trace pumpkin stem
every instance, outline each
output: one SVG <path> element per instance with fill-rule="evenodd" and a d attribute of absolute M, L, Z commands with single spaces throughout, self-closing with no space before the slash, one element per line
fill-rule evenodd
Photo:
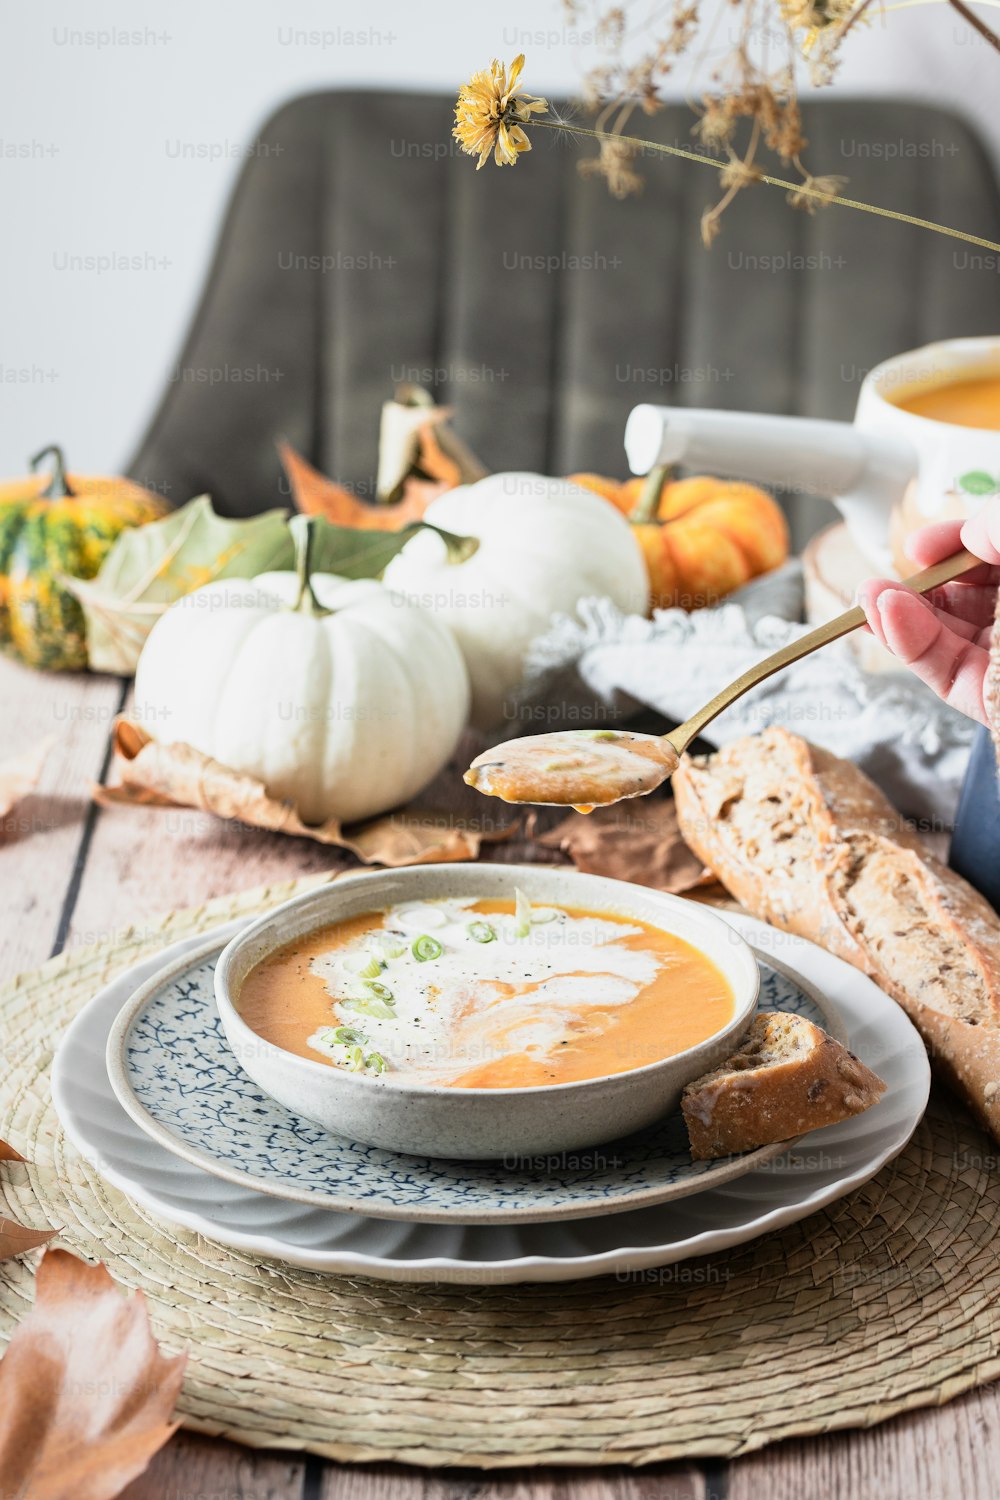
<path fill-rule="evenodd" d="M 62 449 L 57 445 L 50 445 L 39 452 L 30 461 L 30 468 L 34 472 L 42 461 L 50 456 L 53 460 L 52 474 L 49 482 L 40 494 L 40 498 L 51 499 L 71 497 L 74 492 L 69 483 Z"/>
<path fill-rule="evenodd" d="M 319 518 L 315 516 L 295 515 L 288 522 L 295 547 L 296 571 L 299 587 L 293 609 L 315 616 L 323 616 L 332 612 L 320 605 L 312 586 L 312 555 L 316 524 Z"/>
<path fill-rule="evenodd" d="M 639 498 L 629 518 L 633 522 L 642 523 L 656 521 L 661 492 L 670 472 L 670 467 L 666 465 L 658 465 L 649 471 Z"/>
<path fill-rule="evenodd" d="M 475 537 L 458 535 L 435 526 L 429 523 L 425 523 L 428 529 L 435 531 L 442 539 L 446 545 L 447 563 L 452 564 L 461 564 L 468 560 L 479 549 L 480 543 L 479 539 Z"/>

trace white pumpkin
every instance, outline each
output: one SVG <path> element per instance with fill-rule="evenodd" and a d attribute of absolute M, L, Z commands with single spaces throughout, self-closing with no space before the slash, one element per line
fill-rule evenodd
<path fill-rule="evenodd" d="M 648 577 L 640 548 L 626 519 L 605 499 L 566 481 L 525 473 L 494 474 L 474 484 L 458 487 L 435 500 L 426 511 L 426 520 L 448 532 L 477 539 L 479 546 L 466 560 L 454 561 L 442 539 L 432 531 L 419 532 L 387 566 L 385 583 L 430 610 L 451 628 L 467 662 L 472 688 L 472 720 L 479 728 L 490 728 L 502 720 L 505 701 L 521 681 L 527 650 L 557 613 L 573 614 L 582 597 L 607 597 L 624 611 L 645 614 L 648 603 Z"/>
<path fill-rule="evenodd" d="M 314 824 L 334 817 L 346 822 L 379 814 L 415 795 L 440 771 L 452 753 L 468 717 L 469 687 L 462 655 L 446 626 L 373 580 L 350 581 L 321 573 L 309 579 L 307 558 L 300 559 L 301 574 L 276 572 L 208 584 L 175 603 L 153 627 L 140 656 L 135 679 L 135 716 L 160 741 L 185 742 L 229 766 L 259 777 L 272 795 L 293 802 L 304 820 Z"/>

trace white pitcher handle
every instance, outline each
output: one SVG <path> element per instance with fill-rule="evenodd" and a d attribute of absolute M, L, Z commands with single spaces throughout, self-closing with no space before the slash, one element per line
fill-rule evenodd
<path fill-rule="evenodd" d="M 788 491 L 830 497 L 842 512 L 856 543 L 876 566 L 891 566 L 889 527 L 890 513 L 917 472 L 918 457 L 912 445 L 894 436 L 862 430 L 846 422 L 643 404 L 634 408 L 626 422 L 625 452 L 633 473 L 645 473 L 658 464 L 682 464 L 693 469 L 783 487 Z"/>

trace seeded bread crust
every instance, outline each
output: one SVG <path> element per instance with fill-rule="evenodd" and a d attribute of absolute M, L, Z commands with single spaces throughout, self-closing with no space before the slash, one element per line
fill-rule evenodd
<path fill-rule="evenodd" d="M 774 925 L 813 940 L 867 973 L 903 1007 L 921 1032 L 937 1070 L 954 1086 L 987 1129 L 1000 1141 L 1000 918 L 973 888 L 931 855 L 875 785 L 856 767 L 780 728 L 731 742 L 713 756 L 685 760 L 673 779 L 679 820 L 685 840 L 748 911 Z"/>
<path fill-rule="evenodd" d="M 804 1018 L 783 1013 L 757 1014 L 742 1046 L 717 1069 L 686 1086 L 680 1103 L 688 1131 L 693 1159 L 717 1158 L 786 1140 L 806 1132 L 850 1118 L 877 1103 L 885 1088 L 883 1081 L 831 1036 Z"/>

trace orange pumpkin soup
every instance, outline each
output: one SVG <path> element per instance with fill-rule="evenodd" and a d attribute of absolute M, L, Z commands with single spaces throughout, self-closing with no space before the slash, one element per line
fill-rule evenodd
<path fill-rule="evenodd" d="M 246 975 L 237 1003 L 244 1021 L 268 1042 L 298 1055 L 399 1082 L 485 1088 L 538 1086 L 580 1081 L 638 1068 L 676 1054 L 716 1034 L 733 1017 L 735 996 L 723 974 L 703 953 L 681 939 L 634 918 L 572 907 L 531 906 L 519 892 L 515 902 L 456 899 L 415 903 L 363 914 L 327 927 L 276 951 Z"/>
<path fill-rule="evenodd" d="M 1000 430 L 1000 376 L 989 376 L 956 381 L 945 384 L 913 391 L 894 400 L 894 404 L 911 413 L 947 424 L 990 430 Z"/>

